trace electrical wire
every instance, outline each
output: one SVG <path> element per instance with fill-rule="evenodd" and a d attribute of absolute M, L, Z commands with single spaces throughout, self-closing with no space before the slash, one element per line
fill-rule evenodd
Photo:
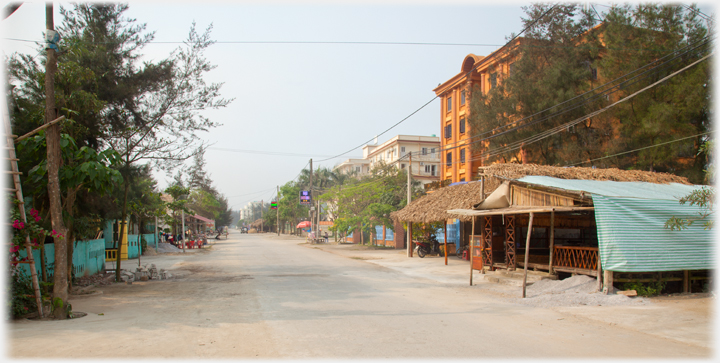
<path fill-rule="evenodd" d="M 698 49 L 708 44 L 712 40 L 707 37 L 682 49 L 692 48 L 681 53 L 673 52 L 665 57 L 659 59 L 608 82 L 580 95 L 574 97 L 559 104 L 552 106 L 516 121 L 511 122 L 505 125 L 499 126 L 494 129 L 476 134 L 465 139 L 456 141 L 450 144 L 455 146 L 443 148 L 441 152 L 463 147 L 499 136 L 509 132 L 533 125 L 576 109 L 588 103 L 627 88 L 650 76 L 660 72 L 669 66 L 670 62 L 683 57 L 690 52 Z M 573 104 L 535 121 L 517 126 L 499 133 L 494 133 L 504 128 L 515 125 L 558 107 L 576 100 L 614 83 L 624 78 L 648 67 L 652 68 L 622 82 L 579 103 Z M 659 65 L 653 67 L 657 62 L 671 56 L 674 56 Z M 487 134 L 491 134 L 491 136 L 469 142 L 467 142 Z M 461 142 L 466 143 L 457 145 Z"/>
<path fill-rule="evenodd" d="M 587 119 L 598 115 L 619 104 L 627 101 L 633 98 L 639 94 L 648 90 L 687 70 L 712 56 L 715 53 L 710 53 L 704 57 L 677 71 L 650 85 L 616 102 L 601 109 L 566 123 L 550 129 L 522 140 L 517 141 L 509 145 L 507 145 L 483 152 L 477 157 L 474 158 L 470 161 L 475 161 L 507 152 L 519 149 L 525 145 L 531 144 L 558 133 Z"/>
<path fill-rule="evenodd" d="M 431 99 L 419 108 L 414 111 L 409 115 L 376 136 L 380 136 L 386 133 L 400 124 L 424 108 L 438 98 L 440 97 L 436 95 Z M 523 33 L 546 15 L 559 4 L 555 4 L 547 10 L 530 24 L 525 27 L 521 32 L 511 38 L 503 47 L 504 47 L 510 44 Z M 332 159 L 342 156 L 354 150 L 367 144 L 375 138 L 369 140 L 345 152 L 337 155 L 333 157 L 327 159 L 319 160 L 318 162 L 326 161 Z M 466 73 L 469 75 L 479 67 L 481 63 L 476 64 Z M 451 88 L 457 85 L 461 81 L 457 81 L 448 88 Z"/>
<path fill-rule="evenodd" d="M 713 132 L 711 131 L 702 133 L 682 138 L 673 140 L 666 142 L 636 149 L 623 152 L 615 154 L 593 159 L 572 164 L 565 165 L 565 167 L 570 167 L 592 162 L 595 161 L 613 157 L 644 150 L 661 146 L 681 141 L 694 138 L 700 136 L 710 134 Z"/>

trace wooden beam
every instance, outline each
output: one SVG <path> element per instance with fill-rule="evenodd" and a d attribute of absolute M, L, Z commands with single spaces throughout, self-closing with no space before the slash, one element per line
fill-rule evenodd
<path fill-rule="evenodd" d="M 554 243 L 554 227 L 555 215 L 555 211 L 553 208 L 551 211 L 550 219 L 550 223 L 549 250 L 550 248 L 549 257 L 549 274 L 553 274 L 553 265 Z"/>
<path fill-rule="evenodd" d="M 530 212 L 528 228 L 526 240 L 525 256 L 524 265 L 523 287 L 522 296 L 524 298 L 526 297 L 526 293 L 527 271 L 527 267 L 529 260 L 529 248 L 530 240 L 532 232 L 532 228 L 534 213 Z"/>
<path fill-rule="evenodd" d="M 60 116 L 60 117 L 45 124 L 41 126 L 26 134 L 16 138 L 13 142 L 17 143 L 23 140 L 32 136 L 40 131 L 45 129 L 55 124 L 64 120 L 65 118 L 64 116 Z"/>
<path fill-rule="evenodd" d="M 445 258 L 445 265 L 449 264 L 448 263 L 448 255 L 447 236 L 447 220 L 444 220 L 444 248 L 445 254 L 444 252 Z M 460 241 L 458 241 L 458 246 L 460 243 Z"/>
<path fill-rule="evenodd" d="M 472 226 L 471 239 L 469 245 L 470 245 L 468 250 L 470 254 L 469 258 L 470 264 L 470 286 L 472 286 L 473 282 L 473 246 L 475 225 L 475 221 L 476 217 L 474 216 L 473 215 L 472 222 Z"/>
<path fill-rule="evenodd" d="M 613 275 L 613 271 L 610 271 L 607 270 L 603 271 L 603 294 L 607 295 L 613 292 L 613 280 L 614 276 Z"/>
<path fill-rule="evenodd" d="M 683 292 L 685 293 L 689 293 L 690 291 L 690 274 L 688 270 L 684 270 L 683 273 Z"/>

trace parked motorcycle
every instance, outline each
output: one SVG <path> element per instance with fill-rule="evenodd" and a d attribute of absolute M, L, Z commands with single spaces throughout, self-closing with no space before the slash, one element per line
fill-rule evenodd
<path fill-rule="evenodd" d="M 424 258 L 427 254 L 436 254 L 442 257 L 444 256 L 442 251 L 439 247 L 439 243 L 435 237 L 431 235 L 430 237 L 420 240 L 416 242 L 417 246 L 416 245 L 415 251 L 420 258 Z"/>
<path fill-rule="evenodd" d="M 456 249 L 456 255 L 457 257 L 462 259 L 463 257 L 463 253 L 468 250 L 468 245 L 463 245 L 463 246 Z"/>

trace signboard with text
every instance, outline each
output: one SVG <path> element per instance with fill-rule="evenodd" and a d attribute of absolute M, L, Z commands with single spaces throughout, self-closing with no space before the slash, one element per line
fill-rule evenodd
<path fill-rule="evenodd" d="M 301 191 L 300 192 L 300 204 L 305 205 L 310 205 L 312 204 L 310 192 L 311 191 L 303 190 Z"/>

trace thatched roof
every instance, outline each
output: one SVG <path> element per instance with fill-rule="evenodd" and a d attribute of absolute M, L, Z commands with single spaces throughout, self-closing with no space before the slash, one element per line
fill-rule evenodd
<path fill-rule="evenodd" d="M 427 223 L 440 221 L 455 218 L 459 216 L 447 214 L 445 210 L 456 209 L 470 209 L 473 205 L 483 201 L 480 195 L 481 191 L 481 182 L 471 182 L 466 184 L 444 187 L 413 201 L 407 206 L 401 210 L 391 213 L 391 218 L 403 221 L 410 221 L 414 223 Z M 486 186 L 486 193 L 489 191 Z"/>
<path fill-rule="evenodd" d="M 574 167 L 570 168 L 529 164 L 494 164 L 483 168 L 483 173 L 486 177 L 485 184 L 485 191 L 486 195 L 494 191 L 505 179 L 519 179 L 529 175 L 554 177 L 564 179 L 648 182 L 659 184 L 675 183 L 691 185 L 686 178 L 670 174 L 635 170 L 622 170 L 614 168 L 602 169 L 595 169 L 587 167 Z M 416 223 L 430 223 L 455 218 L 467 221 L 471 218 L 447 214 L 445 210 L 456 209 L 471 209 L 473 205 L 480 203 L 484 199 L 480 197 L 481 182 L 471 182 L 467 184 L 444 187 L 413 201 L 407 206 L 401 210 L 391 213 L 391 218 Z"/>
<path fill-rule="evenodd" d="M 532 164 L 494 164 L 483 168 L 485 175 L 504 177 L 508 179 L 517 179 L 527 176 L 548 176 L 563 179 L 610 181 L 629 182 L 646 182 L 658 184 L 676 183 L 689 185 L 691 184 L 686 178 L 671 174 L 636 170 L 622 170 L 615 168 L 600 169 L 598 168 L 594 169 L 589 167 L 565 167 L 547 166 Z"/>
<path fill-rule="evenodd" d="M 249 225 L 253 228 L 259 229 L 263 224 L 263 219 L 258 219 L 256 220 Z"/>

